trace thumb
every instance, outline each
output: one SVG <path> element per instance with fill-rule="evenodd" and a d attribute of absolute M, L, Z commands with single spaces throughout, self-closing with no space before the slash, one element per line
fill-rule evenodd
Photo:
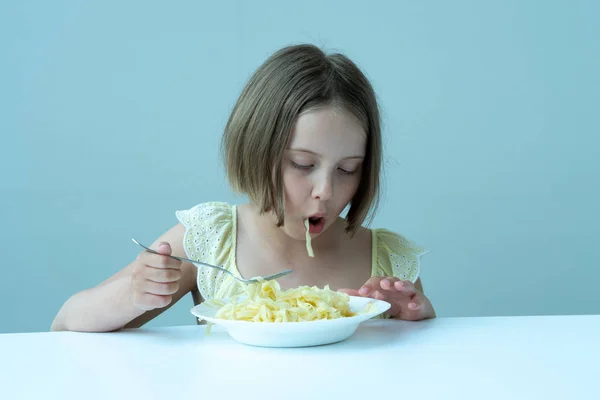
<path fill-rule="evenodd" d="M 160 242 L 158 246 L 157 250 L 160 254 L 169 255 L 171 254 L 171 247 L 169 243 L 165 242 Z"/>
<path fill-rule="evenodd" d="M 345 288 L 340 288 L 342 289 L 338 289 L 338 293 L 339 292 L 345 293 L 351 296 L 359 296 L 359 294 L 358 290 Z"/>

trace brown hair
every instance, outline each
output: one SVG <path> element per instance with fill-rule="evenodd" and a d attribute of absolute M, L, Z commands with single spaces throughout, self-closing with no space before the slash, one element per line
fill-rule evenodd
<path fill-rule="evenodd" d="M 290 138 L 293 126 L 299 114 L 310 109 L 329 104 L 343 107 L 358 119 L 367 133 L 366 153 L 359 186 L 351 201 L 347 216 L 347 232 L 353 234 L 379 202 L 381 160 L 382 154 L 380 119 L 375 93 L 368 79 L 350 59 L 339 53 L 328 55 L 314 45 L 305 44 L 285 47 L 271 55 L 253 74 L 243 89 L 226 125 L 222 145 L 226 171 L 231 185 L 235 192 L 247 194 L 252 202 L 263 212 L 274 211 L 278 220 L 277 227 L 284 224 L 284 201 L 281 166 L 284 152 Z"/>

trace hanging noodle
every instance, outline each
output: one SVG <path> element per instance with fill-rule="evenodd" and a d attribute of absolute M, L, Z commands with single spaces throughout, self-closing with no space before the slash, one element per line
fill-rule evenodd
<path fill-rule="evenodd" d="M 305 238 L 306 236 L 306 246 L 308 254 L 310 257 L 314 257 L 314 254 L 311 243 L 311 238 L 309 230 L 309 221 L 310 220 L 306 219 L 304 224 L 306 229 Z"/>

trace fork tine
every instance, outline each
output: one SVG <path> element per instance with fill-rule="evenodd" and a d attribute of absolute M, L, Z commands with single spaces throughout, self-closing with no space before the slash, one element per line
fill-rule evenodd
<path fill-rule="evenodd" d="M 232 276 L 238 280 L 244 283 L 255 283 L 259 282 L 259 278 L 265 281 L 267 281 L 272 280 L 291 273 L 292 272 L 294 272 L 290 269 L 287 270 L 273 274 L 262 277 L 258 277 L 250 278 L 246 279 L 237 277 L 236 276 L 232 274 Z"/>

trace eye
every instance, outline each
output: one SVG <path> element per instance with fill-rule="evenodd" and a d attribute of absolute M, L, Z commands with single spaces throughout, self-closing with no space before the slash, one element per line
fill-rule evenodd
<path fill-rule="evenodd" d="M 346 175 L 352 175 L 356 173 L 358 171 L 356 170 L 347 170 L 342 168 L 338 168 L 339 172 Z"/>
<path fill-rule="evenodd" d="M 314 166 L 312 165 L 305 165 L 296 163 L 292 161 L 291 162 L 292 166 L 295 168 L 302 170 L 308 170 L 312 168 Z"/>

